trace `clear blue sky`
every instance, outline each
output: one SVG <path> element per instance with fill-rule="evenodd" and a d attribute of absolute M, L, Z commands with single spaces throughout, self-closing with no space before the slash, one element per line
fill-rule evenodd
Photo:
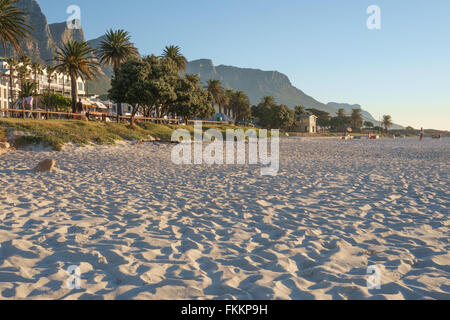
<path fill-rule="evenodd" d="M 104 0 L 38 0 L 50 23 L 65 21 L 68 16 L 65 9 L 70 5 L 75 4 L 81 7 L 82 25 L 87 39 L 97 38 L 110 28 L 123 28 L 130 32 L 136 45 L 143 54 L 160 54 L 165 45 L 179 45 L 187 59 L 211 58 L 216 65 L 222 64 L 279 71 L 288 75 L 295 86 L 322 102 L 342 102 L 361 105 L 377 118 L 384 114 L 390 114 L 398 124 L 429 128 L 450 129 L 450 0 L 278 0 L 132 0 L 126 1 Z M 381 8 L 382 30 L 371 30 L 366 27 L 367 7 L 375 4 Z"/>

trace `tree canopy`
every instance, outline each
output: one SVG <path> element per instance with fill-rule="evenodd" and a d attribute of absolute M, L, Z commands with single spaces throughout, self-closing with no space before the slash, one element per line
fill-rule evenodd
<path fill-rule="evenodd" d="M 112 100 L 125 102 L 133 106 L 133 118 L 140 108 L 146 108 L 154 111 L 159 118 L 161 118 L 170 114 L 182 117 L 186 120 L 190 118 L 209 118 L 214 114 L 214 110 L 211 104 L 212 100 L 212 95 L 202 88 L 200 84 L 200 80 L 198 76 L 189 74 L 182 76 L 178 73 L 178 67 L 173 60 L 159 57 L 153 55 L 147 56 L 140 60 L 136 59 L 132 59 L 123 63 L 112 81 L 112 86 L 109 92 L 109 96 Z"/>

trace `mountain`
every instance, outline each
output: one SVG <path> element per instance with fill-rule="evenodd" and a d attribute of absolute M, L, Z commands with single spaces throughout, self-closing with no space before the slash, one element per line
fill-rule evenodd
<path fill-rule="evenodd" d="M 186 73 L 198 74 L 202 82 L 205 83 L 210 79 L 220 80 L 225 88 L 244 91 L 249 96 L 251 103 L 255 105 L 259 103 L 264 96 L 273 96 L 278 103 L 287 105 L 292 108 L 298 105 L 302 105 L 306 108 L 313 108 L 327 112 L 334 116 L 340 108 L 344 108 L 349 115 L 353 109 L 361 109 L 364 120 L 379 124 L 369 112 L 362 110 L 361 105 L 354 105 L 330 102 L 332 103 L 325 104 L 318 101 L 292 85 L 292 84 L 287 76 L 277 71 L 264 71 L 256 69 L 240 68 L 222 65 L 216 67 L 210 59 L 201 59 L 190 62 L 187 66 Z"/>
<path fill-rule="evenodd" d="M 63 23 L 57 23 L 51 24 L 49 25 L 50 31 L 50 32 L 57 47 L 61 47 L 64 42 L 76 40 L 77 41 L 85 41 L 85 39 L 84 34 L 82 29 L 69 29 L 66 22 L 61 22 Z"/>
<path fill-rule="evenodd" d="M 27 20 L 31 22 L 33 30 L 29 38 L 21 41 L 21 45 L 23 52 L 30 56 L 35 60 L 42 63 L 47 63 L 52 60 L 55 51 L 57 47 L 53 38 L 45 15 L 43 14 L 39 5 L 35 0 L 20 0 L 16 5 L 23 11 L 27 13 Z M 10 56 L 12 52 L 10 45 L 4 53 L 2 48 L 0 48 L 0 55 L 5 56 Z"/>
<path fill-rule="evenodd" d="M 357 104 L 353 105 L 348 104 L 344 103 L 339 103 L 331 102 L 326 105 L 330 108 L 332 108 L 336 113 L 339 109 L 343 109 L 345 110 L 347 114 L 351 114 L 353 109 L 357 109 L 361 110 L 361 113 L 365 121 L 376 122 L 376 119 L 368 112 L 363 110 L 361 106 Z"/>
<path fill-rule="evenodd" d="M 33 27 L 33 30 L 30 37 L 21 41 L 22 53 L 29 55 L 32 59 L 45 65 L 49 65 L 53 63 L 53 59 L 58 49 L 65 42 L 74 40 L 79 41 L 85 41 L 84 33 L 82 29 L 69 29 L 66 22 L 48 24 L 47 20 L 36 0 L 20 0 L 17 4 L 18 7 L 27 13 L 27 19 Z M 110 78 L 112 73 L 111 68 L 103 66 L 97 79 L 93 81 L 88 81 L 87 89 L 90 94 L 106 94 L 110 84 Z M 89 41 L 96 50 L 99 47 L 102 36 L 100 38 Z M 12 55 L 12 51 L 10 47 L 4 52 L 0 47 L 0 56 L 8 56 Z"/>
<path fill-rule="evenodd" d="M 212 79 L 221 80 L 223 87 L 244 91 L 249 97 L 252 104 L 258 104 L 263 96 L 272 96 L 281 104 L 285 104 L 291 107 L 301 104 L 313 108 L 322 108 L 326 109 L 326 106 L 293 86 L 287 76 L 281 73 L 274 71 L 264 71 L 256 69 L 240 68 L 221 65 L 216 68 L 211 60 L 203 59 L 190 62 L 187 66 L 186 73 L 198 74 L 203 82 Z"/>
<path fill-rule="evenodd" d="M 244 91 L 249 97 L 252 104 L 258 104 L 263 96 L 273 96 L 278 103 L 287 105 L 292 108 L 299 104 L 307 108 L 315 108 L 335 115 L 339 108 L 344 108 L 349 114 L 353 108 L 363 109 L 358 105 L 341 104 L 332 102 L 327 104 L 318 101 L 294 86 L 286 75 L 276 71 L 266 71 L 222 65 L 215 67 L 212 60 L 203 59 L 190 62 L 187 66 L 186 73 L 199 74 L 203 83 L 210 79 L 216 79 L 221 81 L 224 87 Z M 82 29 L 68 29 L 66 22 L 49 24 L 39 5 L 36 0 L 20 0 L 17 5 L 28 14 L 28 19 L 34 28 L 31 37 L 22 41 L 21 45 L 24 53 L 31 56 L 33 60 L 46 64 L 51 64 L 58 48 L 65 42 L 71 40 L 85 41 L 85 37 Z M 101 71 L 97 79 L 87 83 L 87 89 L 90 94 L 106 95 L 110 86 L 110 78 L 113 73 L 112 68 L 108 66 L 102 66 Z M 88 41 L 95 50 L 99 48 L 104 36 Z M 379 124 L 369 112 L 362 110 L 364 120 Z M 7 56 L 11 55 L 10 47 L 5 54 L 0 45 L 0 56 Z"/>

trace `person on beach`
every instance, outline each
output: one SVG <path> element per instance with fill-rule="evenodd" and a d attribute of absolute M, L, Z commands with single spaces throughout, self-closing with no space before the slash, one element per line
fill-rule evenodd
<path fill-rule="evenodd" d="M 77 113 L 81 113 L 83 110 L 83 105 L 81 100 L 80 98 L 77 104 Z"/>
<path fill-rule="evenodd" d="M 425 133 L 423 128 L 421 128 L 420 135 L 420 141 L 423 141 L 424 137 L 424 135 Z"/>

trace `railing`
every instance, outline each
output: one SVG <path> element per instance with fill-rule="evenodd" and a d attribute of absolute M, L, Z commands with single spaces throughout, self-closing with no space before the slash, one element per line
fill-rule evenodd
<path fill-rule="evenodd" d="M 199 122 L 203 123 L 201 124 L 212 125 L 231 125 L 235 124 L 233 122 L 219 121 L 212 121 L 194 120 L 190 120 L 189 119 L 188 124 L 193 124 L 198 121 Z"/>
<path fill-rule="evenodd" d="M 59 112 L 42 110 L 10 109 L 0 108 L 0 114 L 4 114 L 8 117 L 19 118 L 23 118 L 46 119 L 44 120 L 65 118 L 70 119 L 81 119 L 83 116 L 89 119 L 105 121 L 108 119 L 115 121 L 119 120 L 119 122 L 125 121 L 130 122 L 133 120 L 132 116 L 119 116 L 113 115 L 109 115 L 105 113 L 97 112 L 86 113 L 86 114 L 66 112 Z M 171 124 L 179 125 L 181 120 L 177 119 L 155 118 L 152 117 L 134 117 L 135 122 L 147 122 Z M 233 122 L 207 121 L 198 121 L 206 125 L 233 125 Z M 193 124 L 198 120 L 189 120 L 187 124 Z"/>
<path fill-rule="evenodd" d="M 161 118 L 141 117 L 134 117 L 134 121 L 137 122 L 149 122 L 162 123 L 175 124 L 179 125 L 181 120 L 177 119 L 169 119 Z M 124 120 L 129 121 L 131 122 L 132 118 L 131 116 L 120 116 L 119 119 L 120 121 Z M 111 116 L 107 115 L 103 117 L 117 120 L 117 116 Z"/>
<path fill-rule="evenodd" d="M 6 114 L 8 116 L 15 118 L 21 118 L 30 117 L 36 119 L 46 119 L 59 118 L 76 119 L 80 118 L 85 117 L 89 119 L 100 119 L 105 122 L 107 118 L 117 122 L 117 116 L 112 115 L 108 115 L 105 113 L 100 113 L 96 112 L 83 114 L 79 113 L 63 112 L 59 112 L 42 110 L 12 109 L 8 109 L 0 108 L 0 113 Z M 134 117 L 134 121 L 139 122 L 150 122 L 174 124 L 179 124 L 181 120 L 175 119 L 152 118 L 144 117 Z M 131 121 L 133 117 L 127 116 L 120 116 L 118 121 Z"/>
<path fill-rule="evenodd" d="M 83 115 L 81 114 L 65 112 L 59 112 L 40 110 L 15 109 L 6 109 L 2 108 L 4 109 L 0 109 L 0 113 L 4 113 L 8 116 L 16 118 L 22 118 L 28 116 L 26 115 L 33 117 L 31 118 L 40 119 L 44 116 L 44 119 L 51 119 L 51 115 L 56 115 L 60 117 L 66 117 L 68 118 L 79 117 Z M 40 117 L 34 117 L 34 115 L 38 116 Z"/>

